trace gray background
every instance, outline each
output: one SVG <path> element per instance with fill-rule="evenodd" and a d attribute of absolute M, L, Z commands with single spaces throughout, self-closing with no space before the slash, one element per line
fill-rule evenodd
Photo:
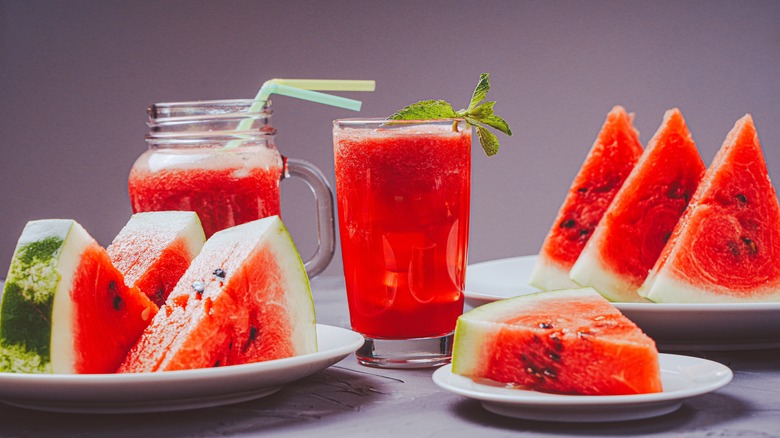
<path fill-rule="evenodd" d="M 570 183 L 611 107 L 619 103 L 635 114 L 643 145 L 652 137 L 666 108 L 681 107 L 705 162 L 709 163 L 735 121 L 747 112 L 753 113 L 772 175 L 780 173 L 780 85 L 780 1 L 525 2 L 501 1 L 218 1 L 0 1 L 0 146 L 3 150 L 0 177 L 0 276 L 4 276 L 19 234 L 27 220 L 57 217 L 77 219 L 100 243 L 107 245 L 131 215 L 126 188 L 128 170 L 137 156 L 145 150 L 145 109 L 151 102 L 252 97 L 262 82 L 273 77 L 376 79 L 376 93 L 344 94 L 365 101 L 361 114 L 281 97 L 274 100 L 279 149 L 286 155 L 312 161 L 333 181 L 331 121 L 339 117 L 386 116 L 407 104 L 426 98 L 447 99 L 458 109 L 466 106 L 480 72 L 490 72 L 497 113 L 509 121 L 516 135 L 502 138 L 498 156 L 488 159 L 474 143 L 470 262 L 536 253 Z M 288 181 L 283 184 L 283 217 L 305 257 L 312 251 L 314 237 L 310 196 L 301 182 Z M 327 273 L 341 273 L 339 253 Z"/>

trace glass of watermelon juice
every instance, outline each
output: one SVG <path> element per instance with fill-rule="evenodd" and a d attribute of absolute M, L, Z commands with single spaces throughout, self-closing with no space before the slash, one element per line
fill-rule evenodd
<path fill-rule="evenodd" d="M 336 189 L 342 256 L 352 328 L 366 337 L 366 343 L 357 353 L 358 360 L 365 365 L 383 367 L 410 368 L 440 365 L 450 360 L 452 336 L 457 318 L 463 311 L 463 294 L 468 241 L 471 167 L 471 129 L 462 120 L 403 121 L 343 119 L 334 121 L 333 131 Z"/>
<path fill-rule="evenodd" d="M 335 231 L 332 192 L 322 172 L 307 161 L 284 158 L 277 149 L 274 140 L 276 131 L 269 123 L 271 114 L 270 101 L 261 111 L 249 111 L 253 100 L 221 100 L 192 102 L 158 103 L 148 109 L 150 133 L 145 137 L 149 148 L 135 162 L 130 172 L 128 183 L 129 195 L 133 212 L 178 210 L 197 212 L 207 237 L 220 230 L 265 217 L 281 214 L 280 181 L 289 176 L 299 177 L 311 187 L 317 207 L 318 246 L 313 255 L 305 264 L 308 276 L 315 276 L 326 268 L 335 253 Z M 238 130 L 240 121 L 252 119 L 250 128 Z"/>

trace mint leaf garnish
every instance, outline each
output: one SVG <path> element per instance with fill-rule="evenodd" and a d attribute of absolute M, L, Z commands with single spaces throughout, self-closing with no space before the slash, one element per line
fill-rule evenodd
<path fill-rule="evenodd" d="M 489 77 L 490 76 L 486 73 L 480 75 L 479 81 L 474 91 L 469 105 L 467 110 L 471 110 L 475 108 L 481 101 L 485 99 L 488 92 L 490 88 Z"/>
<path fill-rule="evenodd" d="M 499 143 L 498 139 L 495 134 L 492 133 L 482 126 L 476 126 L 477 135 L 484 150 L 488 156 L 494 156 L 498 151 L 499 147 Z"/>
<path fill-rule="evenodd" d="M 425 100 L 408 106 L 389 117 L 394 120 L 425 120 L 436 119 L 455 118 L 457 115 L 451 105 L 445 101 L 441 100 Z"/>
<path fill-rule="evenodd" d="M 389 119 L 394 120 L 422 120 L 456 118 L 462 118 L 471 126 L 476 128 L 477 134 L 483 149 L 488 156 L 493 156 L 498 152 L 499 144 L 498 137 L 486 128 L 491 127 L 511 137 L 512 132 L 507 122 L 502 118 L 494 114 L 495 101 L 484 101 L 490 88 L 489 76 L 486 72 L 480 75 L 479 81 L 473 93 L 468 108 L 457 111 L 445 100 L 426 100 L 415 103 L 404 108 L 392 115 Z"/>

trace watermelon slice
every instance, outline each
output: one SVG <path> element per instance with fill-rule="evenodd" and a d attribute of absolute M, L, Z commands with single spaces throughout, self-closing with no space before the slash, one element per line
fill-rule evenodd
<path fill-rule="evenodd" d="M 136 288 L 127 287 L 121 274 L 112 264 L 107 252 L 74 220 L 42 220 L 28 222 L 18 242 L 5 285 L 0 312 L 0 370 L 7 372 L 42 373 L 113 373 L 157 312 L 157 306 Z"/>
<path fill-rule="evenodd" d="M 223 230 L 210 237 L 168 298 L 165 304 L 133 348 L 120 368 L 119 372 L 145 372 L 213 367 L 277 359 L 316 351 L 315 313 L 308 279 L 299 255 L 287 231 L 277 215 Z"/>
<path fill-rule="evenodd" d="M 706 169 L 681 113 L 677 108 L 666 111 L 661 125 L 638 162 L 602 218 L 587 245 L 570 271 L 570 278 L 582 286 L 590 286 L 612 301 L 634 302 L 647 301 L 638 294 L 638 290 L 654 265 L 690 200 Z"/>
<path fill-rule="evenodd" d="M 138 213 L 134 215 L 116 237 L 107 249 L 113 263 L 123 273 L 125 281 L 128 285 L 137 287 L 157 305 L 162 306 L 171 291 L 200 250 L 206 239 L 203 229 L 196 213 L 180 211 Z"/>
<path fill-rule="evenodd" d="M 738 121 L 728 135 L 693 198 L 690 205 L 640 292 L 652 301 L 667 302 L 713 302 L 780 301 L 780 207 L 775 190 L 770 180 L 752 117 L 747 115 Z"/>
<path fill-rule="evenodd" d="M 486 304 L 464 314 L 458 320 L 455 333 L 452 367 L 453 372 L 474 379 L 483 379 L 534 390 L 567 394 L 594 395 L 618 395 L 660 392 L 662 390 L 658 354 L 655 343 L 605 299 L 592 289 L 584 288 L 530 294 Z"/>
<path fill-rule="evenodd" d="M 608 114 L 599 134 L 574 180 L 553 224 L 546 237 L 541 248 L 538 259 L 530 278 L 530 284 L 542 290 L 550 290 L 577 287 L 569 278 L 569 272 L 608 206 L 638 160 L 643 150 L 638 137 L 638 133 L 632 124 L 633 114 L 628 114 L 622 106 L 615 106 Z"/>

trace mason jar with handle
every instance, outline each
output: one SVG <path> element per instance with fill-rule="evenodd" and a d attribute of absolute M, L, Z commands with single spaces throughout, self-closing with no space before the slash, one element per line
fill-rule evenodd
<path fill-rule="evenodd" d="M 280 182 L 287 177 L 299 177 L 312 189 L 316 205 L 318 245 L 314 253 L 304 264 L 308 275 L 313 277 L 324 271 L 332 259 L 335 249 L 335 236 L 333 194 L 323 173 L 310 162 L 283 157 L 275 146 L 276 129 L 270 125 L 271 110 L 269 101 L 260 111 L 250 111 L 253 100 L 219 100 L 153 104 L 148 111 L 149 132 L 146 138 L 148 148 L 135 162 L 130 172 L 128 186 L 133 212 L 175 210 L 195 211 L 201 219 L 207 237 L 220 230 L 264 217 L 281 214 Z"/>

